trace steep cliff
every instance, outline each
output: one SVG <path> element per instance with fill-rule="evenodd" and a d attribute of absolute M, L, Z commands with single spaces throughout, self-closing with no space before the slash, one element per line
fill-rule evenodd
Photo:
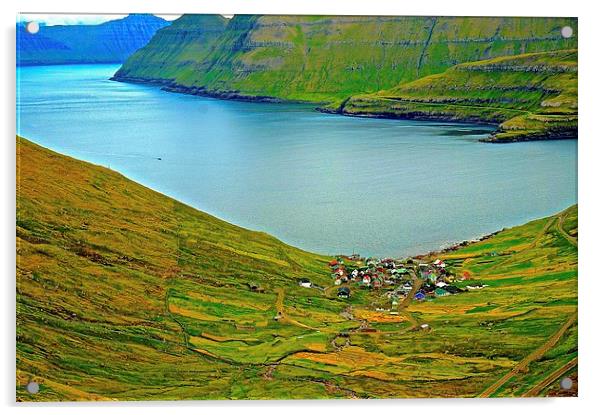
<path fill-rule="evenodd" d="M 170 24 L 163 19 L 149 14 L 134 14 L 121 19 L 109 21 L 98 25 L 75 25 L 41 26 L 38 34 L 30 34 L 21 26 L 17 26 L 17 65 L 23 65 L 67 64 L 84 63 L 121 63 L 136 50 L 147 44 L 157 30 Z"/>
<path fill-rule="evenodd" d="M 171 26 L 159 30 L 153 38 L 151 42 L 131 55 L 115 75 L 115 79 L 143 82 L 147 81 L 162 83 L 167 83 L 173 81 L 177 75 L 189 70 L 202 70 L 203 62 L 200 58 L 206 56 L 211 50 L 215 42 L 224 31 L 228 22 L 226 18 L 219 15 L 184 15 L 173 22 Z"/>
<path fill-rule="evenodd" d="M 181 45 L 176 41 L 161 43 L 164 55 L 173 57 L 164 73 L 155 73 L 155 80 L 173 79 L 169 88 L 183 92 L 249 99 L 281 99 L 317 102 L 335 102 L 359 93 L 370 93 L 393 87 L 398 84 L 443 71 L 456 64 L 502 56 L 577 47 L 576 35 L 569 39 L 561 38 L 560 29 L 569 24 L 577 33 L 577 20 L 569 18 L 491 18 L 457 17 L 281 16 L 240 15 L 231 19 L 223 33 L 210 50 L 177 56 Z M 149 70 L 147 50 L 150 54 L 173 30 L 173 38 L 178 39 L 180 27 L 173 25 L 154 38 L 146 49 L 130 59 L 124 69 L 116 74 L 116 79 L 145 78 Z"/>
<path fill-rule="evenodd" d="M 353 96 L 340 106 L 339 112 L 349 115 L 415 119 L 434 119 L 458 121 L 482 121 L 501 124 L 489 140 L 498 142 L 556 138 L 577 138 L 577 50 L 562 51 L 537 53 L 497 58 L 455 66 L 443 73 L 430 76 L 373 94 Z"/>

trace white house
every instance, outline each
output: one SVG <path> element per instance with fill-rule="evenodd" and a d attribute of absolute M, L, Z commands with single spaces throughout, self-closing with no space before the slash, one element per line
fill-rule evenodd
<path fill-rule="evenodd" d="M 310 280 L 304 278 L 299 281 L 299 285 L 302 287 L 307 288 L 311 288 L 312 286 L 312 284 Z"/>

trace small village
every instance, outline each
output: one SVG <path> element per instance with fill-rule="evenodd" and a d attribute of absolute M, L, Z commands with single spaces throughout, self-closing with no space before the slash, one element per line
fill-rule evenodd
<path fill-rule="evenodd" d="M 404 301 L 423 301 L 440 297 L 459 294 L 467 291 L 485 288 L 487 286 L 477 282 L 468 285 L 464 282 L 473 279 L 466 271 L 459 277 L 449 270 L 448 266 L 442 259 L 426 262 L 420 262 L 415 258 L 400 259 L 384 258 L 363 258 L 356 254 L 348 256 L 340 255 L 328 263 L 331 273 L 333 284 L 337 289 L 337 296 L 342 299 L 349 299 L 353 294 L 354 290 L 368 290 L 380 292 L 392 306 L 388 309 L 378 308 L 377 311 L 393 311 Z M 324 289 L 315 285 L 308 279 L 302 279 L 298 281 L 301 287 Z"/>

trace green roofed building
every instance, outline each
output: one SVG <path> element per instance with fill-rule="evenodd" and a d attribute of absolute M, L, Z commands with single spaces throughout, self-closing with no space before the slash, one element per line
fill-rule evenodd
<path fill-rule="evenodd" d="M 434 292 L 436 296 L 445 296 L 450 294 L 449 292 L 441 288 L 436 288 Z"/>

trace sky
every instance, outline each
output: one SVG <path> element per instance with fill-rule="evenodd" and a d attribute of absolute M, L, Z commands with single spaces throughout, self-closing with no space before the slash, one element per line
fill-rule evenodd
<path fill-rule="evenodd" d="M 111 20 L 119 19 L 128 16 L 124 14 L 42 14 L 31 13 L 27 14 L 19 14 L 18 19 L 19 22 L 24 22 L 35 21 L 40 24 L 51 25 L 62 25 L 85 24 L 99 24 Z M 160 14 L 156 15 L 169 21 L 174 20 L 181 16 L 180 14 L 170 14 L 166 15 Z"/>

